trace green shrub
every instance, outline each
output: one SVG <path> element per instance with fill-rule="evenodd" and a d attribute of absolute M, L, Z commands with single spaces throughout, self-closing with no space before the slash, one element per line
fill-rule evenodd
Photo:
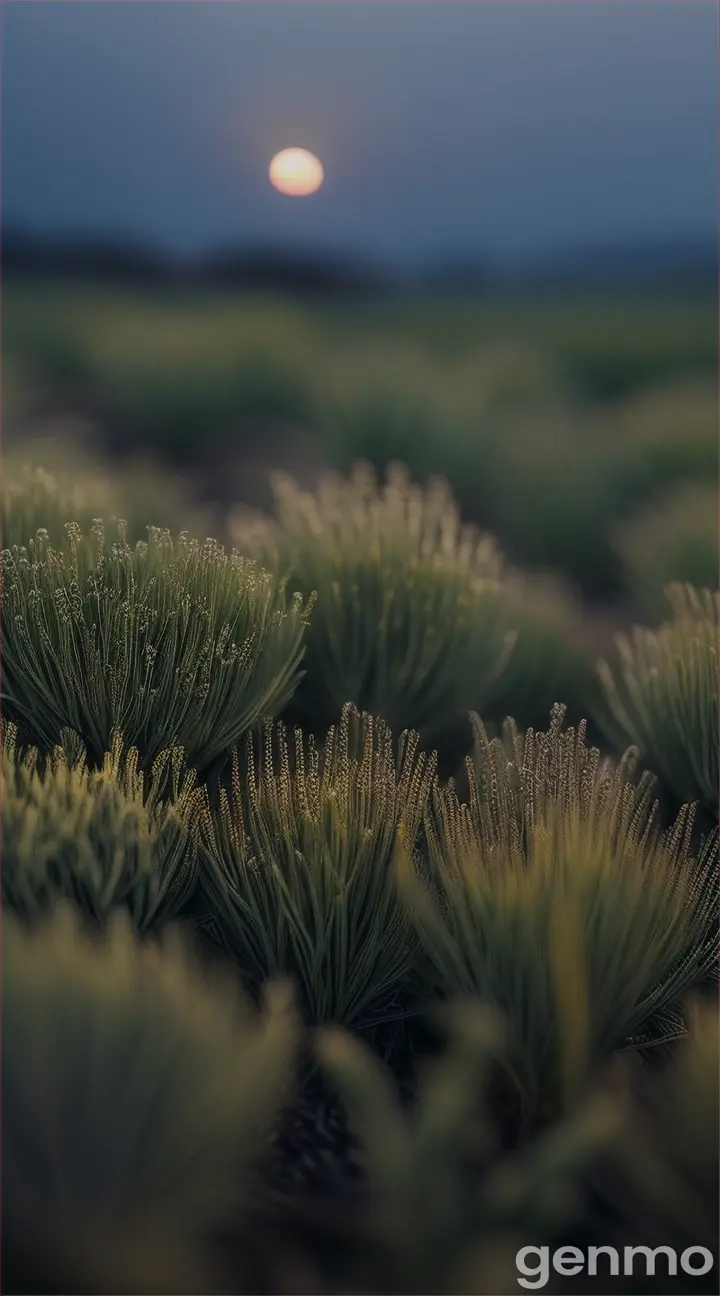
<path fill-rule="evenodd" d="M 469 800 L 461 804 L 453 788 L 435 788 L 426 824 L 429 877 L 426 883 L 405 863 L 399 876 L 430 965 L 429 983 L 443 994 L 475 994 L 498 1006 L 507 1017 L 512 1038 L 507 1068 L 531 1116 L 561 1098 L 568 1101 L 581 1089 L 592 1069 L 614 1049 L 671 1033 L 677 1028 L 676 1007 L 690 987 L 704 976 L 714 956 L 712 927 L 717 903 L 712 866 L 716 844 L 711 838 L 693 855 L 690 843 L 694 810 L 685 806 L 672 830 L 660 832 L 651 774 L 633 783 L 634 757 L 630 750 L 616 769 L 585 743 L 584 725 L 562 731 L 564 708 L 557 707 L 549 731 L 521 736 L 509 720 L 502 739 L 489 740 L 475 716 L 476 748 L 467 765 Z"/>
<path fill-rule="evenodd" d="M 185 485 L 167 469 L 162 470 L 150 461 L 137 461 L 122 465 L 101 465 L 67 438 L 59 439 L 50 456 L 47 442 L 41 442 L 38 451 L 52 459 L 52 469 L 23 461 L 17 454 L 5 455 L 1 524 L 2 548 L 27 546 L 40 530 L 46 531 L 53 546 L 61 548 L 67 545 L 66 525 L 75 522 L 83 532 L 89 531 L 95 518 L 124 519 L 129 541 L 147 540 L 149 526 L 189 530 L 193 536 L 205 536 L 212 519 L 208 510 L 202 511 L 191 501 Z"/>
<path fill-rule="evenodd" d="M 434 758 L 418 752 L 417 734 L 402 735 L 396 760 L 394 738 L 385 724 L 346 705 L 339 726 L 329 731 L 322 754 L 296 730 L 292 762 L 284 727 L 266 725 L 258 773 L 252 741 L 246 745 L 246 784 L 243 788 L 236 753 L 230 795 L 222 790 L 217 814 L 206 811 L 201 828 L 202 879 L 226 945 L 250 984 L 259 984 L 269 975 L 293 975 L 300 987 L 303 1003 L 311 1020 L 366 1024 L 403 1013 L 403 991 L 413 977 L 416 947 L 408 921 L 396 893 L 393 865 L 399 832 L 412 842 L 417 832 L 434 771 Z"/>
<path fill-rule="evenodd" d="M 288 610 L 282 584 L 233 551 L 229 556 L 213 539 L 201 543 L 151 527 L 148 542 L 129 547 L 122 524 L 118 524 L 118 540 L 111 544 L 98 520 L 87 535 L 71 524 L 66 551 L 60 553 L 42 536 L 25 548 L 2 553 L 4 624 L 4 702 L 8 718 L 17 723 L 22 739 L 47 751 L 58 743 L 64 728 L 74 729 L 87 747 L 89 763 L 101 763 L 115 728 L 138 750 L 146 767 L 168 746 L 183 746 L 189 764 L 202 771 L 224 754 L 260 720 L 285 706 L 298 681 L 308 609 L 298 595 Z"/>
<path fill-rule="evenodd" d="M 393 731 L 439 727 L 475 704 L 480 710 L 507 654 L 497 596 L 501 562 L 493 541 L 462 525 L 446 484 L 438 479 L 425 490 L 411 484 L 402 465 L 394 465 L 382 489 L 369 466 L 358 464 L 348 480 L 327 474 L 315 495 L 301 490 L 285 473 L 274 476 L 278 521 L 247 515 L 237 523 L 236 539 L 249 553 L 289 577 L 290 590 L 318 593 L 318 603 L 308 631 L 305 677 L 293 699 L 293 714 L 319 732 L 336 722 L 345 701 L 384 719 Z"/>
<path fill-rule="evenodd" d="M 682 484 L 618 529 L 616 543 L 623 565 L 623 583 L 640 613 L 654 624 L 663 619 L 667 610 L 665 587 L 671 583 L 686 583 L 701 588 L 717 589 L 720 582 L 718 571 L 718 492 L 716 484 L 693 482 Z"/>
<path fill-rule="evenodd" d="M 253 1168 L 290 1081 L 298 1034 L 285 989 L 274 987 L 261 1017 L 239 1000 L 234 987 L 208 981 L 174 932 L 166 932 L 162 945 L 137 942 L 125 915 L 115 914 L 103 939 L 83 936 L 73 913 L 62 908 L 30 934 L 8 915 L 3 930 L 3 1256 L 6 1291 L 9 1269 L 23 1290 L 132 1293 L 218 1291 L 206 1268 L 209 1232 L 233 1220 L 253 1190 Z M 43 1286 L 28 1286 L 28 1271 L 43 1275 Z"/>
<path fill-rule="evenodd" d="M 57 747 L 40 771 L 37 749 L 31 748 L 18 757 L 16 727 L 9 725 L 4 736 L 2 782 L 3 804 L 3 852 L 2 889 L 4 906 L 26 919 L 35 919 L 62 900 L 73 901 L 86 917 L 103 923 L 117 906 L 126 906 L 139 932 L 153 928 L 177 914 L 195 887 L 196 847 L 193 828 L 200 804 L 193 773 L 182 770 L 182 750 L 162 753 L 156 760 L 149 780 L 139 771 L 137 750 L 123 751 L 121 737 L 117 734 L 99 772 L 88 771 L 83 753 Z M 170 801 L 159 799 L 162 787 L 170 790 Z"/>
<path fill-rule="evenodd" d="M 617 742 L 632 741 L 679 800 L 699 800 L 708 811 L 717 815 L 720 780 L 720 678 L 717 670 L 720 659 L 720 594 L 676 583 L 666 589 L 673 616 L 655 631 L 636 627 L 630 636 L 618 634 L 616 660 L 611 664 L 600 662 L 599 671 L 607 713 L 598 717 Z"/>
<path fill-rule="evenodd" d="M 343 1097 L 363 1151 L 369 1193 L 353 1212 L 352 1282 L 339 1290 L 392 1293 L 494 1293 L 513 1291 L 517 1285 L 516 1252 L 530 1239 L 547 1241 L 572 1227 L 578 1204 L 572 1191 L 580 1175 L 614 1144 L 620 1121 L 612 1099 L 597 1096 L 566 1122 L 520 1153 L 498 1158 L 498 1136 L 486 1108 L 491 1067 L 500 1049 L 500 1036 L 493 1016 L 472 1003 L 451 1005 L 444 1015 L 451 1040 L 443 1056 L 426 1066 L 414 1107 L 403 1111 L 393 1079 L 365 1044 L 337 1028 L 325 1027 L 319 1033 L 318 1049 L 322 1062 Z"/>

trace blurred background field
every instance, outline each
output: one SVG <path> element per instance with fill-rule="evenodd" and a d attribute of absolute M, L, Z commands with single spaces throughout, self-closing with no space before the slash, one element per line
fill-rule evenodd
<path fill-rule="evenodd" d="M 137 506 L 145 489 L 154 521 L 179 525 L 171 501 L 227 535 L 226 517 L 236 504 L 269 505 L 268 472 L 283 467 L 311 486 L 322 468 L 346 470 L 360 458 L 382 471 L 394 460 L 404 461 L 418 480 L 437 473 L 447 477 L 467 519 L 494 533 L 509 559 L 524 568 L 559 572 L 593 608 L 622 604 L 629 615 L 662 616 L 662 584 L 679 578 L 713 586 L 717 578 L 717 329 L 715 300 L 708 290 L 502 293 L 465 296 L 413 292 L 343 297 L 133 285 L 31 277 L 9 280 L 3 302 L 3 420 L 6 468 L 28 456 L 78 471 L 68 452 L 113 464 L 111 478 Z M 148 463 L 167 470 L 172 481 L 158 492 Z M 146 487 L 129 485 L 139 460 Z"/>

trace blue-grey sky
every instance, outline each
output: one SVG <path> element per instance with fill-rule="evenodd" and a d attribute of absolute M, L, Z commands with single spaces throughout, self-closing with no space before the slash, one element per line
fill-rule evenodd
<path fill-rule="evenodd" d="M 54 234 L 73 232 L 150 238 L 180 252 L 243 242 L 283 243 L 357 252 L 403 264 L 441 256 L 482 255 L 512 260 L 615 241 L 714 238 L 717 224 L 717 10 L 712 0 L 188 0 L 15 0 L 2 6 L 2 204 L 4 222 Z M 327 183 L 312 198 L 292 199 L 275 193 L 267 179 L 268 160 L 280 147 L 308 147 L 324 161 Z"/>

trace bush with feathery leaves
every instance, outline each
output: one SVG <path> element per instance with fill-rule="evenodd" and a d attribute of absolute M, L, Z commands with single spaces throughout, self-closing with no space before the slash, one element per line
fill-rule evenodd
<path fill-rule="evenodd" d="M 644 758 L 678 799 L 701 802 L 706 810 L 717 816 L 720 791 L 720 593 L 672 583 L 666 590 L 673 616 L 654 631 L 636 626 L 631 635 L 617 635 L 617 659 L 612 663 L 600 662 L 599 672 L 606 712 L 597 717 L 618 744 L 629 741 L 636 745 Z"/>
<path fill-rule="evenodd" d="M 300 677 L 308 609 L 298 594 L 288 608 L 282 583 L 233 550 L 230 554 L 210 538 L 202 544 L 183 533 L 173 542 L 169 532 L 150 527 L 148 542 L 129 546 L 122 523 L 118 525 L 118 539 L 111 544 L 99 519 L 84 536 L 75 524 L 68 527 L 68 548 L 58 551 L 42 536 L 25 548 L 2 551 L 0 572 L 3 590 L 3 704 L 7 718 L 17 723 L 22 740 L 47 751 L 57 744 L 65 727 L 75 731 L 86 746 L 90 763 L 100 763 L 117 727 L 127 743 L 138 748 L 143 766 L 149 766 L 166 747 L 182 745 L 189 763 L 202 772 L 231 749 L 263 717 L 277 713 L 287 703 Z"/>
<path fill-rule="evenodd" d="M 394 861 L 400 833 L 412 850 L 434 773 L 434 757 L 418 751 L 417 734 L 402 734 L 397 754 L 392 733 L 384 723 L 346 704 L 339 725 L 330 729 L 322 753 L 296 729 L 294 751 L 290 751 L 284 726 L 265 726 L 258 770 L 252 740 L 246 744 L 245 785 L 241 784 L 239 757 L 235 756 L 231 790 L 221 790 L 217 812 L 207 806 L 200 825 L 201 877 L 224 942 L 252 986 L 275 974 L 293 976 L 300 987 L 303 1004 L 311 1020 L 363 1024 L 389 1019 L 404 1012 L 403 993 L 414 973 L 416 942 L 395 888 Z"/>
<path fill-rule="evenodd" d="M 273 483 L 278 519 L 263 518 L 246 512 L 238 514 L 233 535 L 244 551 L 289 577 L 289 588 L 307 595 L 317 590 L 318 600 L 307 637 L 306 674 L 292 702 L 293 715 L 319 733 L 337 721 L 345 701 L 384 719 L 395 733 L 407 729 L 432 731 L 474 706 L 481 709 L 507 655 L 505 628 L 497 596 L 502 564 L 493 540 L 462 524 L 447 483 L 437 478 L 425 489 L 412 484 L 403 465 L 392 465 L 382 488 L 368 464 L 357 464 L 348 479 L 327 473 L 315 493 L 302 491 L 287 474 L 276 474 Z"/>
<path fill-rule="evenodd" d="M 512 1038 L 506 1064 L 530 1120 L 579 1093 L 593 1068 L 617 1048 L 669 1037 L 681 1027 L 676 1007 L 691 987 L 705 976 L 715 957 L 713 925 L 717 903 L 716 837 L 705 840 L 695 852 L 692 843 L 694 808 L 685 806 L 671 830 L 663 833 L 658 823 L 652 774 L 633 781 L 635 754 L 630 750 L 616 768 L 585 742 L 584 725 L 563 730 L 564 708 L 556 707 L 548 732 L 520 734 L 509 720 L 502 738 L 490 740 L 475 716 L 476 748 L 467 762 L 469 801 L 461 804 L 453 787 L 435 789 L 426 824 L 428 878 L 422 879 L 401 859 L 400 882 L 428 960 L 428 984 L 444 995 L 475 994 L 498 1006 L 507 1017 Z"/>
<path fill-rule="evenodd" d="M 58 746 L 40 768 L 35 747 L 18 754 L 16 726 L 8 725 L 4 736 L 2 782 L 3 822 L 2 894 L 4 906 L 24 919 L 36 919 L 62 900 L 73 901 L 87 918 L 102 924 L 118 906 L 126 907 L 138 932 L 154 928 L 179 912 L 195 886 L 197 848 L 193 829 L 201 804 L 194 773 L 183 769 L 183 752 L 178 748 L 158 756 L 148 779 L 139 769 L 137 749 L 124 751 L 120 734 L 115 734 L 100 771 L 88 771 L 83 751 Z"/>
<path fill-rule="evenodd" d="M 3 1259 L 6 1289 L 129 1293 L 217 1291 L 208 1269 L 217 1258 L 206 1251 L 210 1232 L 230 1224 L 254 1192 L 254 1160 L 263 1153 L 292 1075 L 299 1030 L 286 987 L 270 987 L 262 1015 L 238 998 L 235 986 L 202 972 L 177 934 L 168 929 L 161 944 L 137 941 L 126 914 L 115 913 L 102 939 L 82 934 L 75 913 L 63 907 L 31 933 L 6 915 L 3 936 Z M 48 1285 L 28 1287 L 28 1272 Z"/>

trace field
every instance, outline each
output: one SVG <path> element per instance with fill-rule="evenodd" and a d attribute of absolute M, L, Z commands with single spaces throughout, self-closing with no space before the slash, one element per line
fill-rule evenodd
<path fill-rule="evenodd" d="M 9 282 L 3 297 L 3 1290 L 14 1292 L 479 1293 L 717 1292 L 718 1148 L 717 976 L 720 593 L 718 575 L 717 303 L 698 295 L 550 295 L 339 302 Z M 679 1261 L 617 1277 L 545 1263 L 542 1248 L 673 1247 Z M 523 1286 L 516 1254 L 529 1247 Z"/>
<path fill-rule="evenodd" d="M 194 492 L 229 506 L 241 497 L 267 503 L 266 469 L 284 465 L 311 480 L 320 467 L 346 469 L 358 458 L 382 467 L 393 458 L 406 463 L 418 479 L 439 472 L 448 478 L 467 519 L 494 533 L 512 561 L 528 567 L 561 569 L 591 600 L 615 599 L 636 591 L 636 546 L 617 537 L 618 525 L 641 517 L 649 504 L 672 503 L 677 487 L 690 479 L 714 486 L 717 476 L 715 307 L 711 299 L 513 299 L 490 302 L 397 301 L 315 306 L 203 296 L 142 296 L 110 291 L 9 287 L 4 299 L 3 334 L 6 446 L 16 422 L 13 406 L 43 415 L 81 416 L 113 453 L 161 455 L 191 473 Z M 684 577 L 681 558 L 667 555 L 668 578 Z"/>

